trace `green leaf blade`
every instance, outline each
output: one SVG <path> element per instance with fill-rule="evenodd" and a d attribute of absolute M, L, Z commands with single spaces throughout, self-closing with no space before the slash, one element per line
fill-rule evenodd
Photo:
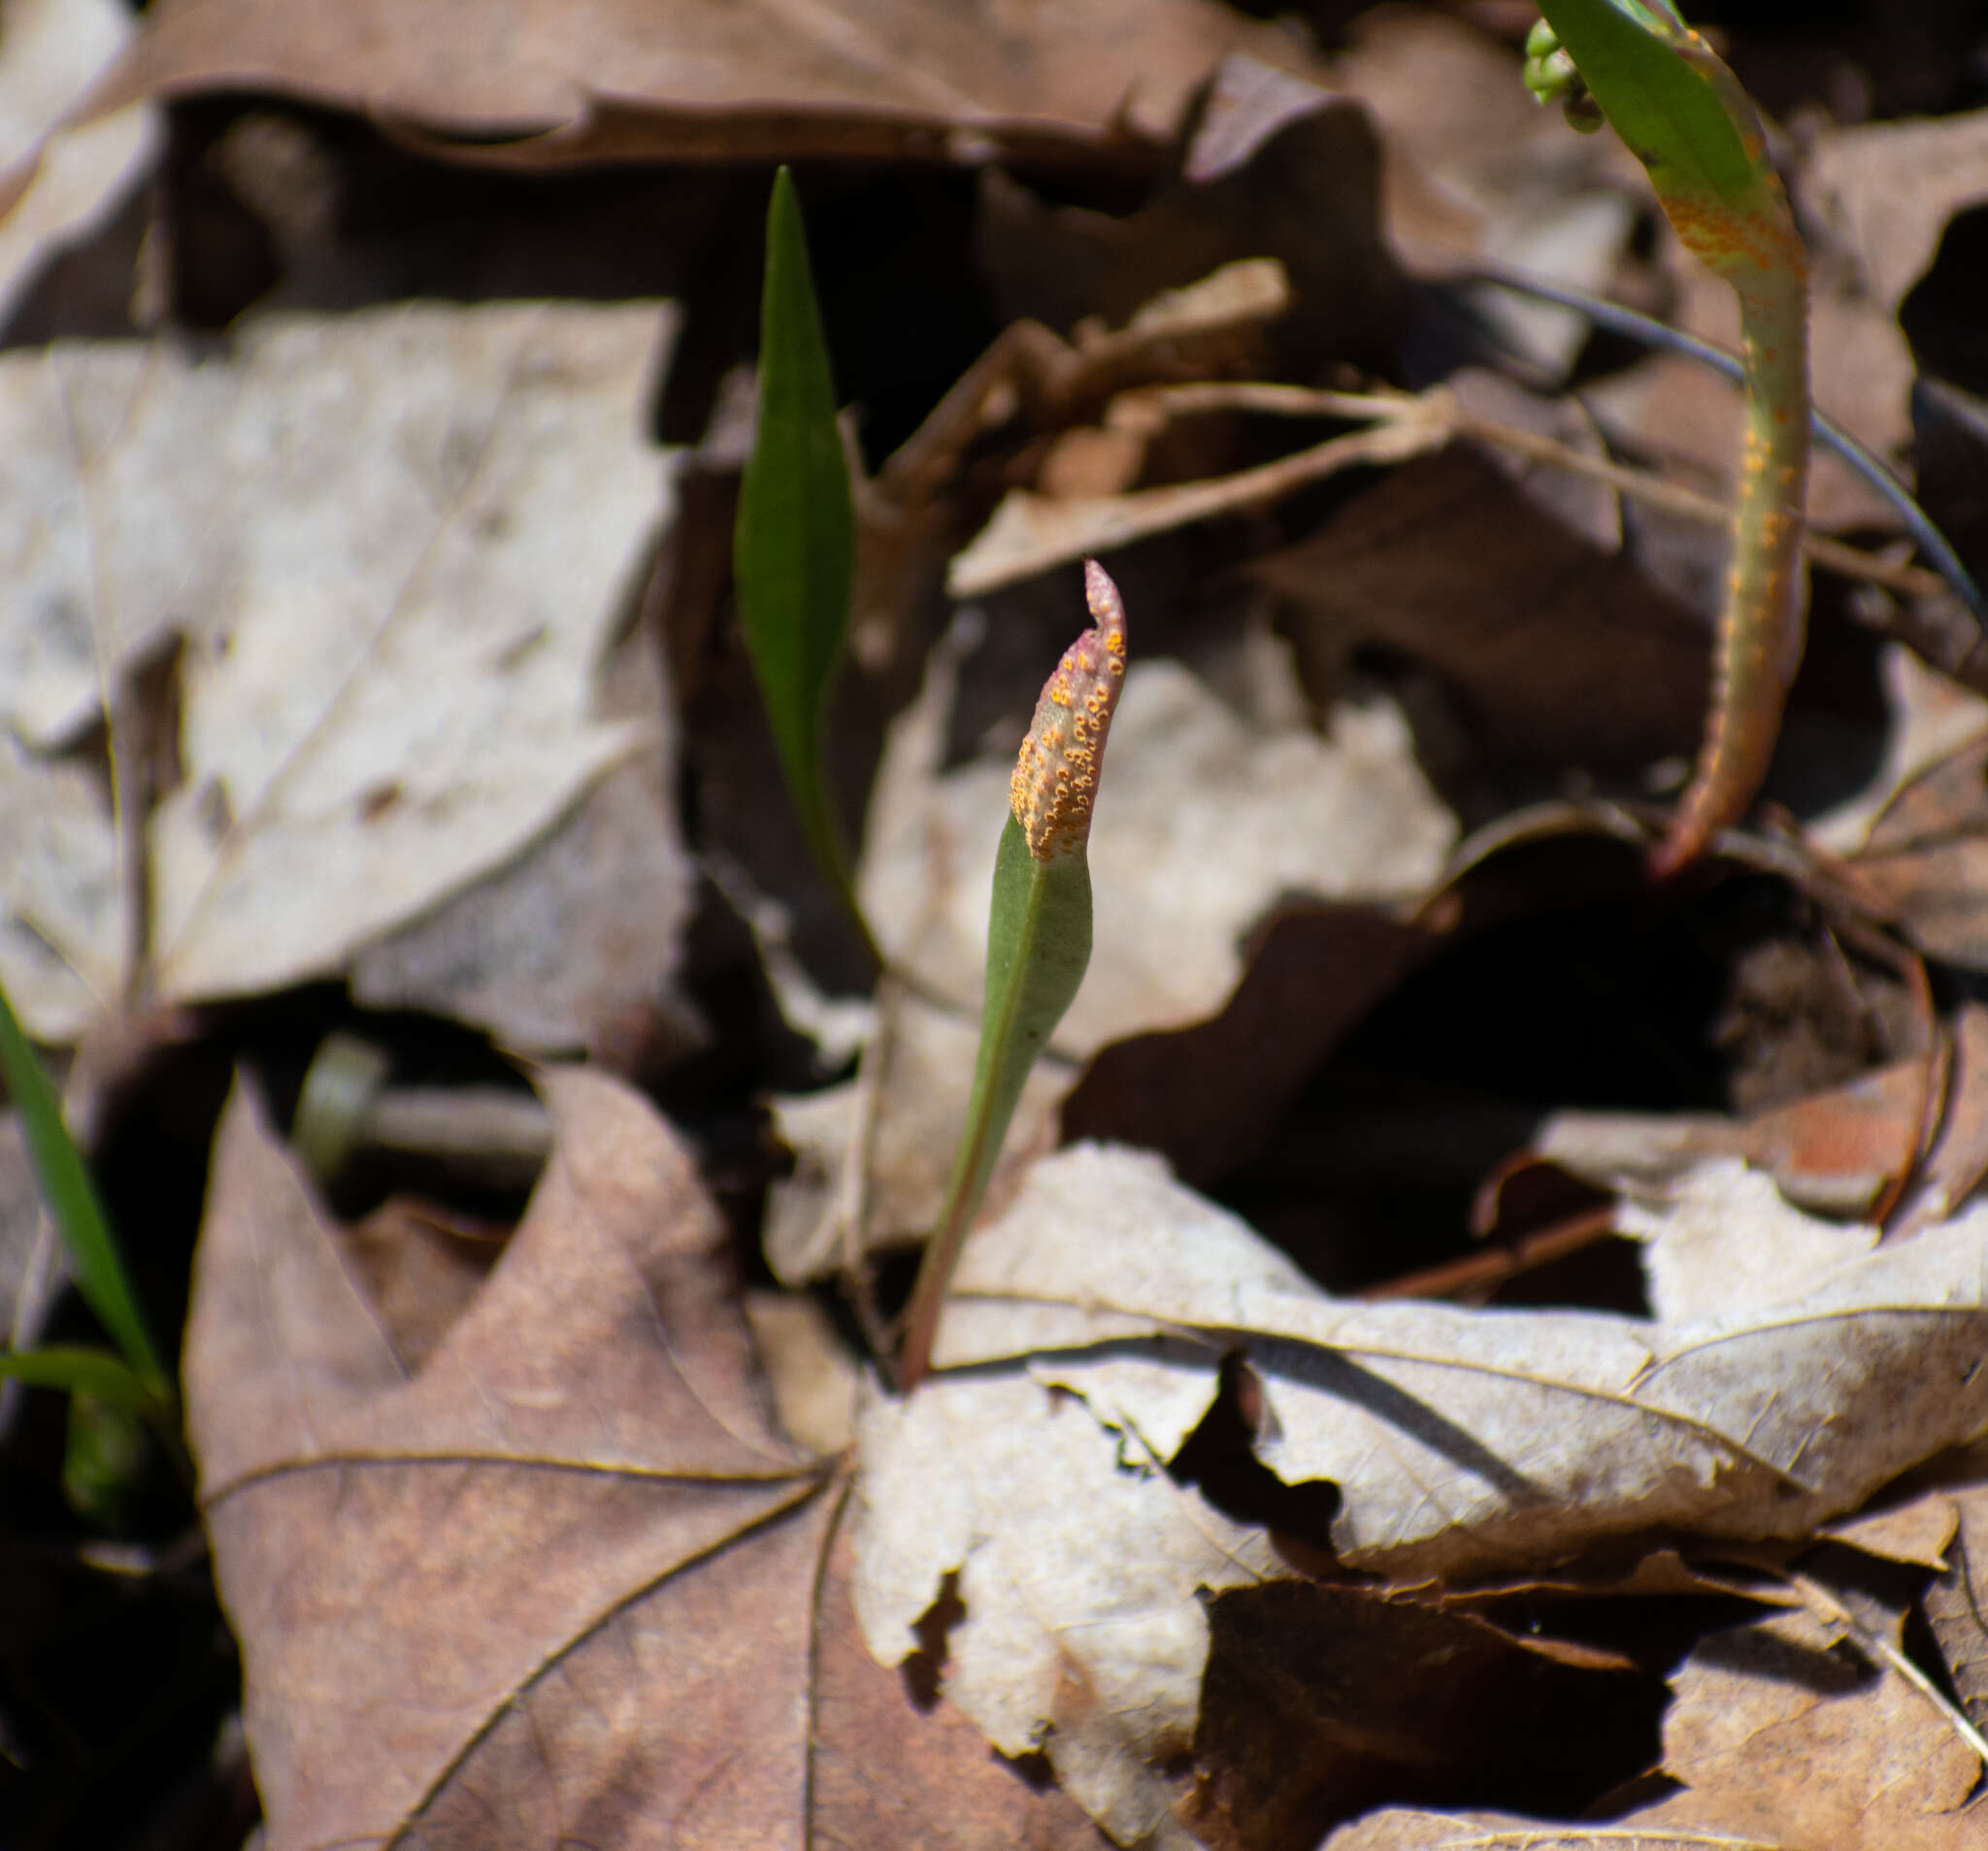
<path fill-rule="evenodd" d="M 1647 168 L 1665 199 L 1736 208 L 1752 202 L 1764 181 L 1761 156 L 1746 144 L 1746 121 L 1752 111 L 1737 85 L 1717 82 L 1724 68 L 1698 51 L 1688 30 L 1659 11 L 1631 0 L 1543 0 L 1540 10 L 1574 61 L 1590 92 L 1629 148 Z M 1745 114 L 1736 119 L 1735 101 Z"/>
<path fill-rule="evenodd" d="M 846 901 L 854 902 L 824 779 L 821 740 L 823 706 L 846 635 L 854 578 L 856 532 L 849 478 L 837 424 L 837 402 L 797 195 L 786 167 L 776 175 L 768 215 L 754 446 L 744 475 L 734 539 L 734 568 L 742 628 L 791 795 L 812 851 Z"/>
<path fill-rule="evenodd" d="M 48 1206 L 70 1255 L 79 1292 L 149 1393 L 159 1404 L 171 1403 L 171 1388 L 152 1344 L 87 1170 L 63 1119 L 59 1100 L 4 993 L 0 991 L 0 1073 L 22 1122 L 27 1148 Z"/>
<path fill-rule="evenodd" d="M 1004 1137 L 1033 1066 L 1079 990 L 1092 950 L 1092 900 L 1087 859 L 1079 852 L 1043 863 L 1031 854 L 1021 826 L 1011 814 L 999 842 L 992 890 L 982 1034 L 968 1112 L 969 1126 L 988 1126 L 990 1135 L 963 1141 L 950 1190 L 975 1206 L 982 1199 Z"/>

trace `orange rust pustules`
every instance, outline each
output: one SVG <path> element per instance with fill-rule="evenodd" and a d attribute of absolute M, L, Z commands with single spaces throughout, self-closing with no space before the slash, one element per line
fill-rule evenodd
<path fill-rule="evenodd" d="M 1047 861 L 1080 848 L 1087 841 L 1103 751 L 1125 669 L 1127 641 L 1124 605 L 1110 578 L 1095 560 L 1085 561 L 1086 599 L 1095 623 L 1067 649 L 1044 688 L 1011 781 L 1011 808 L 1035 859 Z"/>

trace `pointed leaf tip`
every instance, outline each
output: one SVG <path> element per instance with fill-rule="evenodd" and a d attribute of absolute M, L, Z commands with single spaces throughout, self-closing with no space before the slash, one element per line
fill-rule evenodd
<path fill-rule="evenodd" d="M 1011 777 L 1010 804 L 1033 857 L 1044 862 L 1082 849 L 1086 843 L 1107 737 L 1125 671 L 1127 643 L 1126 615 L 1120 594 L 1107 572 L 1094 559 L 1085 561 L 1086 598 L 1094 623 L 1065 652 L 1043 690 Z"/>

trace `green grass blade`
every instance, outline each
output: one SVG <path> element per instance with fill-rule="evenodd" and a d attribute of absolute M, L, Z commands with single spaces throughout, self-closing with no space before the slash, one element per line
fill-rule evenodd
<path fill-rule="evenodd" d="M 157 1415 L 161 1404 L 143 1378 L 123 1359 L 110 1351 L 96 1348 L 58 1346 L 0 1353 L 0 1379 L 12 1379 L 30 1387 L 49 1388 L 88 1396 L 97 1401 L 141 1415 Z"/>
<path fill-rule="evenodd" d="M 171 1388 L 153 1348 L 86 1169 L 63 1120 L 59 1101 L 4 993 L 0 991 L 0 1073 L 22 1122 L 28 1151 L 49 1208 L 69 1252 L 79 1291 L 130 1366 L 158 1403 L 171 1403 Z"/>
<path fill-rule="evenodd" d="M 844 648 L 853 589 L 856 533 L 849 479 L 837 425 L 837 401 L 813 285 L 799 203 L 786 167 L 775 177 L 767 223 L 755 440 L 744 476 L 734 538 L 734 566 L 741 623 L 790 793 L 811 850 L 860 924 L 841 835 L 836 826 L 823 774 L 822 716 L 829 684 Z"/>
<path fill-rule="evenodd" d="M 1092 946 L 1092 898 L 1086 852 L 1091 809 L 1125 657 L 1125 617 L 1115 587 L 1095 561 L 1086 564 L 1087 595 L 1096 622 L 1065 655 L 1045 686 L 1011 784 L 1011 811 L 998 845 L 992 889 L 981 1031 L 971 1098 L 939 1228 L 927 1249 L 911 1301 L 899 1371 L 899 1385 L 908 1391 L 927 1374 L 944 1295 L 968 1230 L 978 1210 L 1029 1072 L 1080 988 Z"/>

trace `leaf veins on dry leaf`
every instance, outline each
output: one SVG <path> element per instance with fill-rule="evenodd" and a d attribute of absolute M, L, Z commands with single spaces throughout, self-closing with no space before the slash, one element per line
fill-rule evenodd
<path fill-rule="evenodd" d="M 125 992 L 130 893 L 149 895 L 149 966 L 140 982 L 160 1002 L 254 993 L 325 973 L 520 853 L 611 769 L 653 738 L 653 725 L 602 716 L 593 680 L 668 495 L 664 468 L 639 428 L 642 386 L 667 324 L 658 306 L 505 305 L 464 310 L 424 304 L 327 319 L 277 316 L 245 327 L 230 357 L 197 359 L 161 343 L 75 344 L 0 359 L 0 539 L 15 571 L 0 633 L 0 973 L 35 1033 L 63 1040 Z M 145 835 L 149 879 L 122 867 L 109 802 L 62 753 L 96 718 L 128 674 L 178 643 L 177 785 L 159 793 Z M 680 918 L 665 869 L 643 904 Z M 675 860 L 675 831 L 658 804 L 648 827 Z"/>
<path fill-rule="evenodd" d="M 1402 1577 L 1500 1575 L 1653 1528 L 1724 1538 L 1798 1536 L 1985 1421 L 1980 1213 L 1884 1247 L 1850 1233 L 1824 1242 L 1737 1166 L 1700 1173 L 1688 1210 L 1646 1231 L 1652 1245 L 1780 1242 L 1788 1260 L 1689 1321 L 1334 1302 L 1147 1155 L 1080 1145 L 1034 1167 L 1011 1209 L 975 1238 L 941 1339 L 944 1373 L 904 1404 L 873 1398 L 861 1423 L 851 1561 L 837 1469 L 792 1446 L 768 1419 L 716 1218 L 680 1145 L 639 1097 L 592 1073 L 553 1072 L 541 1082 L 560 1134 L 556 1155 L 498 1268 L 419 1369 L 411 1372 L 246 1089 L 221 1132 L 187 1343 L 187 1405 L 221 1594 L 245 1648 L 247 1727 L 274 1847 L 339 1842 L 540 1844 L 560 1836 L 651 1844 L 1087 1842 L 1073 1798 L 1122 1841 L 1185 1842 L 1180 1769 L 1200 1747 L 1211 1596 L 1294 1583 L 1261 1528 L 1225 1516 L 1164 1471 L 1219 1393 L 1219 1358 L 1240 1350 L 1262 1388 L 1257 1455 L 1289 1485 L 1333 1481 L 1342 1502 L 1331 1537 L 1342 1560 Z M 1940 1786 L 1919 1808 L 1943 1832 L 1966 1791 L 1937 1714 L 1860 1671 L 1736 1738 L 1689 1721 L 1752 1716 L 1768 1696 L 1717 1694 L 1734 1656 L 1828 1647 L 1829 1644 L 1702 1646 L 1672 1716 L 1673 1773 L 1728 1810 L 1764 1779 L 1749 1758 L 1791 1740 L 1925 1734 Z M 950 1596 L 963 1607 L 943 1643 L 944 1707 L 926 1717 L 858 1647 L 847 1601 L 885 1664 L 909 1659 Z M 1010 1758 L 1045 1750 L 1063 1788 L 1038 1792 L 998 1762 L 959 1712 Z"/>
<path fill-rule="evenodd" d="M 927 1844 L 970 1851 L 1025 1843 L 1056 1851 L 1096 1844 L 1095 1831 L 1060 1793 L 1038 1791 L 998 1761 L 955 1710 L 917 1714 L 898 1678 L 863 1652 L 849 1609 L 835 1468 L 791 1446 L 765 1414 L 717 1218 L 681 1145 L 637 1096 L 591 1073 L 552 1072 L 542 1082 L 561 1141 L 529 1211 L 489 1280 L 419 1371 L 411 1372 L 345 1268 L 338 1243 L 247 1089 L 239 1090 L 221 1131 L 185 1352 L 188 1415 L 221 1595 L 245 1652 L 245 1720 L 273 1851 L 330 1843 L 417 1846 Z"/>
<path fill-rule="evenodd" d="M 905 1404 L 875 1400 L 862 1420 L 858 1603 L 873 1648 L 888 1659 L 910 1650 L 911 1627 L 948 1571 L 966 1607 L 946 1689 L 1001 1744 L 1044 1738 L 1066 1785 L 1122 1838 L 1157 1824 L 1169 1798 L 1159 1774 L 1198 1691 L 1206 1631 L 1196 1590 L 1245 1585 L 1265 1573 L 1255 1537 L 1232 1529 L 1159 1474 L 1210 1409 L 1224 1354 L 1244 1356 L 1262 1388 L 1257 1456 L 1287 1485 L 1334 1484 L 1342 1500 L 1330 1538 L 1342 1563 L 1403 1580 L 1494 1576 L 1575 1554 L 1601 1539 L 1663 1530 L 1734 1539 L 1803 1536 L 1917 1461 L 1972 1437 L 1988 1419 L 1982 1263 L 1988 1213 L 1976 1212 L 1896 1244 L 1806 1220 L 1736 1164 L 1701 1173 L 1675 1215 L 1649 1227 L 1659 1280 L 1706 1275 L 1724 1248 L 1729 1288 L 1717 1308 L 1654 1322 L 1584 1312 L 1470 1311 L 1434 1304 L 1361 1305 L 1329 1299 L 1247 1228 L 1173 1182 L 1157 1160 L 1128 1151 L 1079 1145 L 1037 1165 L 1010 1209 L 969 1244 L 938 1348 L 944 1372 Z M 1145 1487 L 1139 1514 L 1102 1520 L 1097 1543 L 1041 1485 L 1042 1449 L 1053 1447 L 1066 1482 L 1079 1428 L 1129 1482 L 1095 1470 L 1080 1496 L 1100 1515 Z M 1070 1659 L 1105 1700 L 1077 1727 L 1065 1712 Z M 1740 1270 L 1731 1257 L 1763 1240 L 1777 1242 L 1782 1263 Z"/>

